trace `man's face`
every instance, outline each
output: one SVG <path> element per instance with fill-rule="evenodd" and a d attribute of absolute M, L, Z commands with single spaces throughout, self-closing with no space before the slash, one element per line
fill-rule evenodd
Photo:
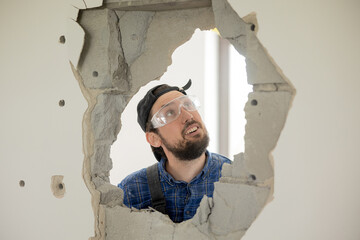
<path fill-rule="evenodd" d="M 158 128 L 158 134 L 161 140 L 161 145 L 166 153 L 167 151 L 172 153 L 176 157 L 182 160 L 191 160 L 200 157 L 204 153 L 209 142 L 207 131 L 198 112 L 199 111 L 188 111 L 181 107 L 180 114 L 177 119 L 163 126 Z M 184 95 L 177 91 L 171 91 L 159 97 L 153 106 L 151 112 L 151 116 L 159 110 L 163 106 L 174 99 Z"/>

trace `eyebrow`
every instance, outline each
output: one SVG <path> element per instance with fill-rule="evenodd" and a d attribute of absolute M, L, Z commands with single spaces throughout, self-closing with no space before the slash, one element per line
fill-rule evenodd
<path fill-rule="evenodd" d="M 174 104 L 174 100 L 178 99 L 183 97 L 184 96 L 180 96 L 178 97 L 173 99 L 165 104 L 162 105 L 159 110 L 165 106 L 168 105 Z"/>
<path fill-rule="evenodd" d="M 159 110 L 164 107 L 167 106 L 174 105 L 175 103 L 173 101 L 173 100 L 161 106 Z"/>

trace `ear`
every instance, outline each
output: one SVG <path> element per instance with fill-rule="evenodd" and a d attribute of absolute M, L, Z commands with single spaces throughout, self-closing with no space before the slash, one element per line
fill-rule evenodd
<path fill-rule="evenodd" d="M 162 143 L 161 139 L 160 139 L 159 135 L 153 132 L 146 132 L 146 139 L 148 143 L 154 147 L 160 147 Z"/>

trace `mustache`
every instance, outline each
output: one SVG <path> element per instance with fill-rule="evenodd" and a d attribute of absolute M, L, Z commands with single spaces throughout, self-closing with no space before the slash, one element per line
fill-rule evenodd
<path fill-rule="evenodd" d="M 182 135 L 185 136 L 186 130 L 189 126 L 196 123 L 197 125 L 198 123 L 199 128 L 202 128 L 202 125 L 200 124 L 201 123 L 195 120 L 191 120 L 191 121 L 185 123 L 185 125 L 182 131 Z"/>

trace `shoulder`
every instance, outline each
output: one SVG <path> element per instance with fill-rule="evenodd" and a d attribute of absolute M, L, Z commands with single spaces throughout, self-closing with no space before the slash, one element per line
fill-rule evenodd
<path fill-rule="evenodd" d="M 211 162 L 213 164 L 217 164 L 215 165 L 221 166 L 225 163 L 231 164 L 232 162 L 231 160 L 224 156 L 219 154 L 215 153 L 208 152 L 209 157 L 208 158 Z"/>
<path fill-rule="evenodd" d="M 148 184 L 146 172 L 146 168 L 137 171 L 129 175 L 118 184 L 118 187 L 122 189 L 124 193 L 124 204 L 128 206 L 129 207 L 134 207 L 140 209 L 145 208 L 149 206 L 151 202 L 150 192 Z"/>
<path fill-rule="evenodd" d="M 221 171 L 224 164 L 231 164 L 232 162 L 231 160 L 226 157 L 222 155 L 215 153 L 207 152 L 208 156 L 208 162 L 209 160 L 208 167 L 209 165 L 210 175 L 211 175 L 217 179 L 221 176 Z"/>
<path fill-rule="evenodd" d="M 224 164 L 231 164 L 232 162 L 231 160 L 224 156 L 216 153 L 213 153 L 207 152 L 208 156 L 208 161 L 209 174 L 210 172 L 209 178 L 211 178 L 215 180 L 216 181 L 218 181 L 221 176 L 221 174 L 222 168 Z"/>
<path fill-rule="evenodd" d="M 133 184 L 141 183 L 139 184 L 145 183 L 147 184 L 146 168 L 144 168 L 142 169 L 132 173 L 122 180 L 121 183 L 118 184 L 118 187 L 123 188 L 121 187 L 129 186 Z"/>

